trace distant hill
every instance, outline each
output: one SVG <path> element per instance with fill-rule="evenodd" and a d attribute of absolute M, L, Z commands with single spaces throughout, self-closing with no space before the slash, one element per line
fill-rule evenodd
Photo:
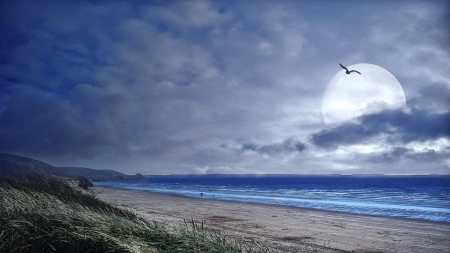
<path fill-rule="evenodd" d="M 56 176 L 74 179 L 78 180 L 80 182 L 80 186 L 85 187 L 93 186 L 92 181 L 109 180 L 145 179 L 145 177 L 140 174 L 132 175 L 128 175 L 112 170 L 98 170 L 86 168 L 72 167 L 55 167 L 43 162 L 25 157 L 10 154 L 0 153 L 0 178 L 5 177 L 35 177 Z"/>
<path fill-rule="evenodd" d="M 57 167 L 60 169 L 65 172 L 75 175 L 78 175 L 87 177 L 94 181 L 113 180 L 121 180 L 140 179 L 144 179 L 147 178 L 138 173 L 139 174 L 133 175 L 128 175 L 112 170 L 97 170 L 88 168 L 78 167 Z"/>
<path fill-rule="evenodd" d="M 0 178 L 11 177 L 26 177 L 35 177 L 56 176 L 68 178 L 80 181 L 80 186 L 85 187 L 93 186 L 92 181 L 88 178 L 80 175 L 76 175 L 68 173 L 58 168 L 52 166 L 46 163 L 36 160 L 20 156 L 10 154 L 0 153 Z"/>

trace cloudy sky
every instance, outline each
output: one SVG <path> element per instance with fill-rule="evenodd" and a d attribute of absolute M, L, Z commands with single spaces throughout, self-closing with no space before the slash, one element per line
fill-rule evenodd
<path fill-rule="evenodd" d="M 0 152 L 22 155 L 58 166 L 80 166 L 98 169 L 112 169 L 130 174 L 215 173 L 323 173 L 450 174 L 450 5 L 447 1 L 161 1 L 32 1 L 11 0 L 0 2 Z M 321 109 L 323 95 L 328 83 L 341 70 L 339 63 L 349 66 L 358 63 L 376 64 L 390 71 L 402 85 L 406 96 L 406 108 L 378 111 L 341 124 L 325 125 Z M 381 140 L 373 149 L 359 149 L 354 146 L 369 141 Z"/>

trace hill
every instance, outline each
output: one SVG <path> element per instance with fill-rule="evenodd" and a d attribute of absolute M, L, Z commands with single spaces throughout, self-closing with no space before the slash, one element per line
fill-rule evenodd
<path fill-rule="evenodd" d="M 93 186 L 92 181 L 111 180 L 145 179 L 146 177 L 140 174 L 132 175 L 128 175 L 112 170 L 97 170 L 88 168 L 72 167 L 55 167 L 43 162 L 25 157 L 11 154 L 0 153 L 0 178 L 11 177 L 18 178 L 16 177 L 22 178 L 54 176 L 78 180 L 83 188 Z"/>
<path fill-rule="evenodd" d="M 80 175 L 76 175 L 65 172 L 62 170 L 41 161 L 36 160 L 16 155 L 0 153 L 0 178 L 24 178 L 43 177 L 54 176 L 66 178 L 75 180 L 79 181 L 79 185 L 84 188 L 88 187 L 93 186 L 92 181 L 87 177 Z"/>
<path fill-rule="evenodd" d="M 58 167 L 58 168 L 67 173 L 69 173 L 75 175 L 84 176 L 89 178 L 94 181 L 111 180 L 122 180 L 139 179 L 143 179 L 147 178 L 138 173 L 139 174 L 133 175 L 128 175 L 112 170 L 97 170 L 88 168 L 76 167 Z"/>

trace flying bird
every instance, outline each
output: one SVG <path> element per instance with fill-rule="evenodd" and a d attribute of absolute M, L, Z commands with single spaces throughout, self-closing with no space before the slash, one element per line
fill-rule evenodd
<path fill-rule="evenodd" d="M 348 75 L 352 72 L 355 72 L 361 75 L 361 73 L 355 70 L 352 70 L 350 71 L 345 67 L 341 64 L 339 62 L 339 64 L 342 68 L 346 70 L 346 74 Z"/>

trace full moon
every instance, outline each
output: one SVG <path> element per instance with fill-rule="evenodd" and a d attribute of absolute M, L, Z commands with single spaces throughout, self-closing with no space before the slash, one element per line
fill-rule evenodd
<path fill-rule="evenodd" d="M 328 125 L 336 125 L 348 122 L 356 119 L 361 116 L 380 112 L 384 110 L 400 109 L 406 105 L 406 99 L 405 94 L 401 85 L 394 75 L 387 70 L 377 65 L 364 63 L 360 63 L 346 67 L 350 70 L 358 70 L 361 74 L 353 72 L 348 75 L 343 69 L 336 74 L 329 82 L 323 96 L 322 103 L 322 113 L 324 122 Z"/>

